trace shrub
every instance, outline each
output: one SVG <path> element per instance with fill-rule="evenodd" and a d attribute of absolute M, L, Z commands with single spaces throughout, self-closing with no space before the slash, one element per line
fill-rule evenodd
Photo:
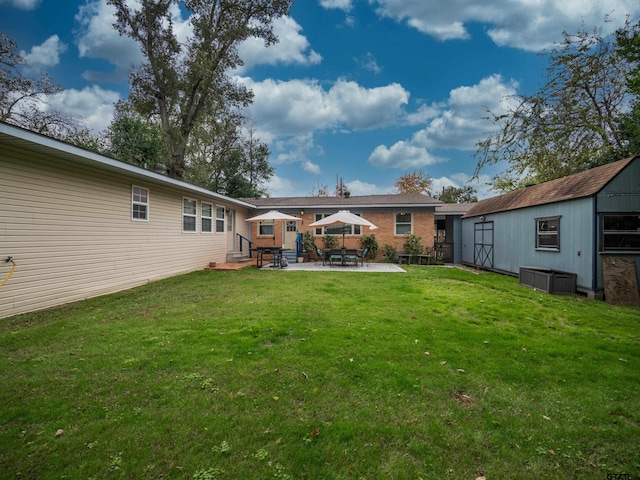
<path fill-rule="evenodd" d="M 330 249 L 337 248 L 338 246 L 338 240 L 336 236 L 332 235 L 326 235 L 323 239 L 324 248 L 326 249 Z"/>
<path fill-rule="evenodd" d="M 407 253 L 409 253 L 413 259 L 419 255 L 423 254 L 424 250 L 424 246 L 422 244 L 422 238 L 411 233 L 406 233 L 405 238 L 404 247 Z"/>
<path fill-rule="evenodd" d="M 383 256 L 385 257 L 387 261 L 391 263 L 395 263 L 397 260 L 397 249 L 393 246 L 389 244 L 384 244 L 383 247 Z"/>
<path fill-rule="evenodd" d="M 302 240 L 302 246 L 304 251 L 309 254 L 317 256 L 315 238 L 311 232 L 307 230 L 303 233 Z"/>
<path fill-rule="evenodd" d="M 364 235 L 361 239 L 361 245 L 362 249 L 368 248 L 369 249 L 367 254 L 368 258 L 375 259 L 377 256 L 379 246 L 376 238 L 373 234 L 371 235 Z"/>

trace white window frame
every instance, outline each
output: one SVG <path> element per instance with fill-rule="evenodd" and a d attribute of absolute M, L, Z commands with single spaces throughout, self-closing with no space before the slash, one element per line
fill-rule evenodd
<path fill-rule="evenodd" d="M 258 236 L 261 237 L 273 237 L 275 234 L 275 222 L 272 220 L 267 221 L 259 222 L 258 229 Z M 269 233 L 265 233 L 264 228 L 265 227 L 271 227 L 271 231 Z"/>
<path fill-rule="evenodd" d="M 398 212 L 394 214 L 394 236 L 403 236 L 409 233 L 413 233 L 414 229 L 413 228 L 414 216 L 412 212 Z M 398 215 L 409 215 L 411 221 L 407 222 L 398 222 Z M 409 225 L 409 231 L 400 233 L 398 232 L 398 228 L 400 225 L 404 226 Z"/>
<path fill-rule="evenodd" d="M 192 198 L 186 197 L 182 197 L 182 233 L 197 233 L 197 200 Z M 188 218 L 193 218 L 193 230 L 189 230 L 185 229 L 185 220 Z M 185 211 L 188 206 L 185 202 L 193 202 L 193 213 Z"/>
<path fill-rule="evenodd" d="M 136 185 L 132 185 L 131 194 L 132 205 L 131 210 L 131 220 L 136 221 L 149 222 L 149 189 L 147 188 Z M 136 207 L 144 207 L 144 218 L 138 217 L 135 216 L 136 212 Z M 141 193 L 136 192 L 136 188 L 137 190 L 144 191 L 146 200 L 141 197 Z"/>
<path fill-rule="evenodd" d="M 213 233 L 213 204 L 206 202 L 201 202 L 201 233 Z M 205 208 L 208 208 L 208 212 L 205 212 Z"/>
<path fill-rule="evenodd" d="M 551 216 L 549 217 L 541 217 L 535 219 L 535 249 L 541 251 L 560 252 L 560 222 L 561 216 Z M 541 230 L 541 226 L 550 222 L 556 222 L 556 230 Z M 542 244 L 541 237 L 551 238 L 555 238 L 555 245 Z"/>
<path fill-rule="evenodd" d="M 215 234 L 225 234 L 225 212 L 226 210 L 224 206 L 216 205 L 214 213 L 215 213 Z"/>
<path fill-rule="evenodd" d="M 337 224 L 335 225 L 316 227 L 315 232 L 316 235 L 333 235 L 335 236 L 342 235 L 343 228 L 346 236 L 361 235 L 362 229 L 361 225 L 345 224 Z M 332 213 L 315 213 L 315 221 L 318 221 L 328 216 L 332 215 Z M 357 216 L 362 216 L 358 213 L 356 213 Z"/>

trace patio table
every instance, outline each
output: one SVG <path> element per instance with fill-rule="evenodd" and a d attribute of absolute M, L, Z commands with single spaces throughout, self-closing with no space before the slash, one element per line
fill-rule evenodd
<path fill-rule="evenodd" d="M 282 253 L 283 247 L 257 247 L 251 250 L 256 251 L 256 265 L 259 269 L 263 266 L 264 260 L 264 255 L 271 255 L 270 261 L 274 267 L 279 267 L 281 263 Z"/>

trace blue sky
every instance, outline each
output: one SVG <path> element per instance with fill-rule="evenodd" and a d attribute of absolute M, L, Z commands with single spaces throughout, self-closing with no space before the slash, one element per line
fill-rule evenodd
<path fill-rule="evenodd" d="M 640 14 L 640 3 L 636 0 L 304 0 L 296 0 L 288 17 L 277 21 L 275 28 L 281 42 L 267 50 L 258 42 L 248 41 L 240 47 L 245 67 L 234 73 L 239 81 L 254 91 L 254 102 L 245 112 L 256 134 L 269 144 L 275 175 L 268 186 L 271 196 L 307 195 L 320 184 L 334 188 L 337 176 L 343 178 L 353 195 L 392 193 L 395 179 L 418 168 L 431 176 L 435 193 L 447 185 L 466 186 L 475 169 L 474 146 L 494 127 L 484 119 L 487 109 L 497 112 L 509 107 L 509 95 L 535 93 L 543 82 L 547 61 L 540 54 L 562 38 L 562 31 L 575 32 L 583 24 L 589 29 L 601 25 L 608 14 L 607 34 L 622 25 L 627 14 L 637 19 Z M 47 100 L 56 109 L 79 116 L 87 127 L 97 132 L 109 126 L 115 101 L 127 97 L 129 67 L 142 59 L 134 43 L 119 36 L 112 27 L 114 13 L 104 0 L 0 0 L 0 29 L 15 40 L 34 71 L 47 72 L 65 91 Z M 478 190 L 480 198 L 493 195 L 485 184 L 499 168 L 483 171 L 480 180 L 470 184 Z M 189 31 L 188 19 L 177 9 L 175 19 L 176 30 L 185 37 Z"/>

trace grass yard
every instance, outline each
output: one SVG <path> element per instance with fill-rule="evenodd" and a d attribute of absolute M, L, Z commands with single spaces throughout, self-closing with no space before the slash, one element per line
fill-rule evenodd
<path fill-rule="evenodd" d="M 551 296 L 519 286 L 516 278 L 437 267 L 407 267 L 408 274 L 273 271 L 199 272 L 59 308 L 0 320 L 0 478 L 13 479 L 471 479 L 605 479 L 610 473 L 640 477 L 640 310 L 574 297 Z"/>

